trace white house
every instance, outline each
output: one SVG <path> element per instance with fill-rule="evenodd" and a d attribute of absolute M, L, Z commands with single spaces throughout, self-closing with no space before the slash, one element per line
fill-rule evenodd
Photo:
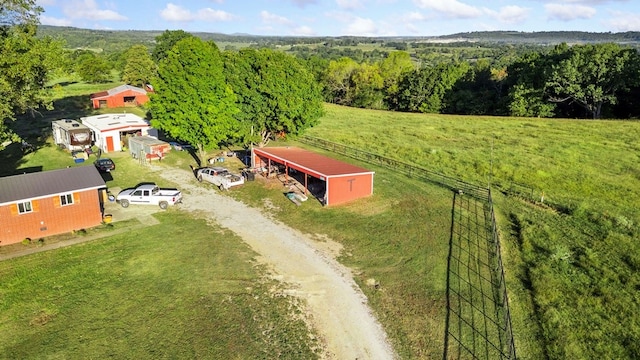
<path fill-rule="evenodd" d="M 94 144 L 105 153 L 122 151 L 124 146 L 128 143 L 127 136 L 137 135 L 157 137 L 157 131 L 151 128 L 148 121 L 136 115 L 128 113 L 121 113 L 119 114 L 106 114 L 80 118 L 81 122 L 91 130 Z"/>

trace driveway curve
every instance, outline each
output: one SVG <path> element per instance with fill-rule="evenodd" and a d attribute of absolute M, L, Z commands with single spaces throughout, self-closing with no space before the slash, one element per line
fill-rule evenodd
<path fill-rule="evenodd" d="M 260 210 L 248 206 L 227 196 L 220 195 L 211 187 L 205 187 L 195 181 L 192 172 L 187 170 L 162 168 L 157 171 L 166 180 L 179 184 L 184 196 L 181 209 L 203 214 L 223 227 L 235 233 L 259 255 L 258 261 L 267 265 L 291 295 L 299 297 L 304 303 L 315 332 L 320 336 L 324 345 L 324 358 L 333 359 L 396 359 L 397 357 L 389 343 L 386 334 L 368 306 L 367 299 L 354 281 L 350 270 L 337 262 L 329 252 L 308 236 L 264 215 Z"/>

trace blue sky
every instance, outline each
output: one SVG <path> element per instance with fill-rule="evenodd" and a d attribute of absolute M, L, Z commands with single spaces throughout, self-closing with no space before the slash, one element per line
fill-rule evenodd
<path fill-rule="evenodd" d="M 396 0 L 171 0 L 37 0 L 45 10 L 40 19 L 42 24 L 97 29 L 126 30 L 184 30 L 190 32 L 214 32 L 228 34 L 241 33 L 258 35 L 295 36 L 433 36 L 476 31 L 509 30 L 529 32 L 536 31 L 574 31 L 609 32 L 640 31 L 640 0 Z"/>

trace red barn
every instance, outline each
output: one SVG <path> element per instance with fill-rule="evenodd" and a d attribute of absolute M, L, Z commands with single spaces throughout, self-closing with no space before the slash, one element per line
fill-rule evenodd
<path fill-rule="evenodd" d="M 122 85 L 115 88 L 101 92 L 92 94 L 91 98 L 94 109 L 103 108 L 132 107 L 141 105 L 149 101 L 147 90 L 137 87 L 129 85 Z"/>
<path fill-rule="evenodd" d="M 284 173 L 288 176 L 293 172 L 302 174 L 299 179 L 305 188 L 305 192 L 310 193 L 320 199 L 323 204 L 327 206 L 340 204 L 373 194 L 373 178 L 374 172 L 357 166 L 324 156 L 304 149 L 293 147 L 269 147 L 252 150 L 252 164 L 254 168 L 264 169 L 268 172 L 277 167 L 284 168 Z"/>
<path fill-rule="evenodd" d="M 84 166 L 4 177 L 0 177 L 0 245 L 6 245 L 20 242 L 25 239 L 38 239 L 44 237 L 96 226 L 102 223 L 103 218 L 106 184 L 94 165 Z"/>

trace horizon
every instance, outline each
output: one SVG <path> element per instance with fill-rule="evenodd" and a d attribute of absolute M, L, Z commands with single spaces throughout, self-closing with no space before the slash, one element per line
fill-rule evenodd
<path fill-rule="evenodd" d="M 534 31 L 501 30 L 479 31 L 472 31 L 430 36 L 424 35 L 400 35 L 378 36 L 341 35 L 335 36 L 325 36 L 321 35 L 313 36 L 291 35 L 264 35 L 245 33 L 226 33 L 206 31 L 190 31 L 182 30 L 188 33 L 199 33 L 214 34 L 228 36 L 268 37 L 317 38 L 339 38 L 343 37 L 366 38 L 435 38 L 448 37 L 458 35 L 489 33 L 531 34 L 558 33 L 574 33 L 597 34 L 601 35 L 608 34 L 614 35 L 618 34 L 635 33 L 640 33 L 640 31 L 608 32 L 596 32 L 573 30 L 556 30 Z M 115 32 L 128 32 L 132 31 L 143 32 L 156 32 L 161 33 L 169 29 L 147 29 L 143 30 L 137 29 L 94 29 L 72 26 L 66 26 L 39 24 L 39 26 L 43 26 L 59 28 L 65 28 L 81 30 Z"/>
<path fill-rule="evenodd" d="M 434 37 L 476 32 L 499 31 L 528 33 L 545 32 L 566 32 L 617 33 L 640 31 L 640 2 L 624 0 L 501 0 L 490 4 L 483 0 L 249 0 L 245 1 L 215 0 L 176 0 L 172 2 L 148 0 L 129 2 L 122 0 L 36 0 L 45 11 L 39 16 L 42 25 L 75 27 L 81 29 L 123 31 L 149 31 L 182 30 L 189 32 L 288 37 Z"/>

